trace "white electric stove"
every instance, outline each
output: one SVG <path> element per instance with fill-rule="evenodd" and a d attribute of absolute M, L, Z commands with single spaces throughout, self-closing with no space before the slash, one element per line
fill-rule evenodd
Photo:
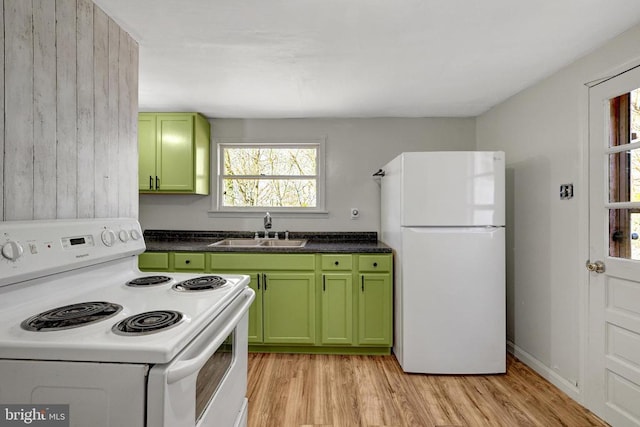
<path fill-rule="evenodd" d="M 146 250 L 139 224 L 134 219 L 95 219 L 15 222 L 0 222 L 0 405 L 69 405 L 69 426 L 192 427 L 246 425 L 247 311 L 254 298 L 247 276 L 139 272 L 136 256 Z"/>

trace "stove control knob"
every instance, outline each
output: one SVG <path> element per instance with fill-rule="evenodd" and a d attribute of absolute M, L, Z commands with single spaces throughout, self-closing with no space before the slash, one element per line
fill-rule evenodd
<path fill-rule="evenodd" d="M 1 252 L 3 257 L 11 261 L 15 261 L 22 256 L 23 252 L 23 248 L 18 242 L 14 241 L 9 241 L 2 246 Z"/>
<path fill-rule="evenodd" d="M 129 239 L 129 234 L 127 231 L 123 230 L 121 230 L 118 234 L 119 239 L 124 243 L 126 243 Z"/>
<path fill-rule="evenodd" d="M 135 241 L 139 240 L 142 237 L 139 231 L 135 229 L 132 229 L 130 232 L 131 238 Z"/>
<path fill-rule="evenodd" d="M 101 234 L 101 239 L 105 246 L 110 247 L 115 243 L 116 237 L 115 232 L 110 229 L 105 229 Z"/>

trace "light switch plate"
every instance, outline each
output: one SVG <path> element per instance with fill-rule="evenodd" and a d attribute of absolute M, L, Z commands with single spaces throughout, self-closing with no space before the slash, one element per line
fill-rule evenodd
<path fill-rule="evenodd" d="M 560 199 L 563 200 L 569 199 L 573 198 L 573 184 L 562 184 L 560 187 Z"/>

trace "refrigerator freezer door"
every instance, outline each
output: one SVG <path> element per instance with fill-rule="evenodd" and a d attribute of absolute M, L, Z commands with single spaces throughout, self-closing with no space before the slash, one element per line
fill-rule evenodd
<path fill-rule="evenodd" d="M 505 225 L 505 168 L 503 152 L 416 152 L 402 154 L 402 181 L 401 185 L 402 211 L 401 225 L 413 227 L 422 226 L 483 226 L 487 225 L 500 226 Z"/>
<path fill-rule="evenodd" d="M 406 372 L 441 374 L 473 374 L 504 373 L 506 368 L 505 249 L 505 228 L 482 228 L 403 228 L 402 297 L 399 314 L 402 318 L 401 351 L 400 363 Z"/>

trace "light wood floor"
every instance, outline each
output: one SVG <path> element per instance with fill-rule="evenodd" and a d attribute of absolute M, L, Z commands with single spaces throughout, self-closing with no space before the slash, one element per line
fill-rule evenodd
<path fill-rule="evenodd" d="M 607 425 L 516 359 L 509 355 L 507 374 L 487 376 L 439 376 L 403 373 L 394 356 L 349 356 L 270 354 L 250 353 L 248 387 L 249 409 L 249 427 L 348 426 L 404 426 L 411 427 L 434 426 L 573 426 L 578 427 Z"/>

